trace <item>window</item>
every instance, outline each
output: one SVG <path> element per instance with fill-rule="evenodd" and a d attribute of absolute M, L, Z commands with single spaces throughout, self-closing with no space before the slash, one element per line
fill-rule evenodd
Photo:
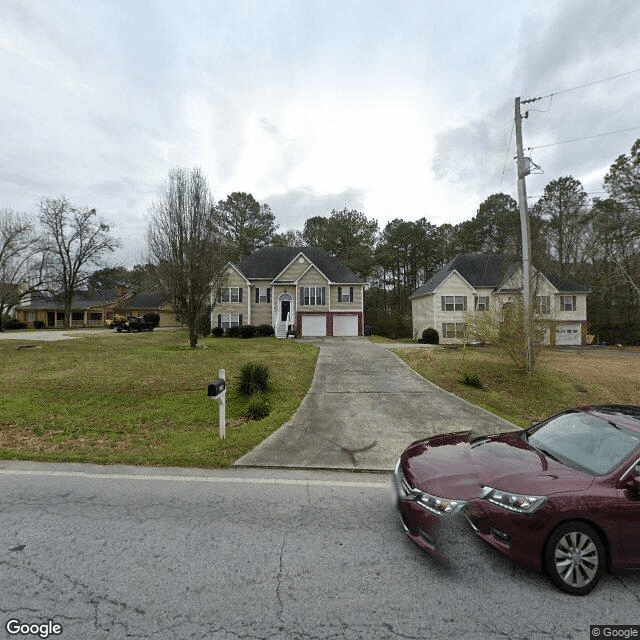
<path fill-rule="evenodd" d="M 271 288 L 256 288 L 256 294 L 255 299 L 256 303 L 271 303 Z"/>
<path fill-rule="evenodd" d="M 325 297 L 325 287 L 300 287 L 300 304 L 306 306 L 321 306 L 326 304 Z"/>
<path fill-rule="evenodd" d="M 561 311 L 576 311 L 576 295 L 573 296 L 560 296 L 560 305 Z"/>
<path fill-rule="evenodd" d="M 466 327 L 465 323 L 442 323 L 442 338 L 463 339 L 466 337 Z"/>
<path fill-rule="evenodd" d="M 225 330 L 231 327 L 240 326 L 241 324 L 241 316 L 238 314 L 220 314 L 219 317 L 219 326 Z"/>
<path fill-rule="evenodd" d="M 550 313 L 550 296 L 535 296 L 535 313 L 541 315 L 545 315 Z"/>
<path fill-rule="evenodd" d="M 489 296 L 477 296 L 476 299 L 476 310 L 479 311 L 488 311 L 489 309 Z"/>
<path fill-rule="evenodd" d="M 94 321 L 101 321 L 102 319 L 102 314 L 99 312 L 90 312 L 89 315 L 89 320 Z"/>
<path fill-rule="evenodd" d="M 442 311 L 467 311 L 467 296 L 441 296 Z"/>
<path fill-rule="evenodd" d="M 235 303 L 242 302 L 242 289 L 238 287 L 225 287 L 220 290 L 220 302 L 225 303 Z"/>
<path fill-rule="evenodd" d="M 338 287 L 338 302 L 343 303 L 348 303 L 353 302 L 353 287 Z"/>

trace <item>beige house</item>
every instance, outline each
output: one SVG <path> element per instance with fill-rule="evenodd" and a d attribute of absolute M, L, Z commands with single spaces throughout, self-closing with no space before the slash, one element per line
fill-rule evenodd
<path fill-rule="evenodd" d="M 483 254 L 459 254 L 440 270 L 411 296 L 414 339 L 421 337 L 423 330 L 430 327 L 438 331 L 441 343 L 458 343 L 467 339 L 468 322 L 475 314 L 495 312 L 506 308 L 522 296 L 522 271 L 520 259 L 515 256 Z M 586 343 L 587 312 L 586 298 L 589 290 L 578 283 L 533 269 L 533 294 L 538 322 L 544 332 L 543 343 L 551 345 L 580 345 Z"/>
<path fill-rule="evenodd" d="M 285 337 L 289 328 L 296 329 L 299 336 L 362 336 L 364 308 L 363 301 L 364 283 L 348 269 L 323 249 L 312 247 L 264 247 L 237 264 L 228 263 L 225 268 L 227 280 L 226 287 L 212 293 L 212 327 L 228 328 L 233 326 L 270 324 L 274 329 L 277 337 Z"/>

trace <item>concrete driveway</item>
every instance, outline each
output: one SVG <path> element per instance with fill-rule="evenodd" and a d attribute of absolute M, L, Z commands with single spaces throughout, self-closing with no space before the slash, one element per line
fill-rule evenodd
<path fill-rule="evenodd" d="M 320 338 L 304 340 L 321 346 L 313 383 L 309 392 L 292 419 L 250 452 L 235 462 L 236 466 L 279 467 L 391 471 L 399 456 L 410 442 L 440 433 L 470 429 L 483 434 L 517 429 L 514 425 L 434 385 L 415 372 L 392 352 L 363 338 Z"/>

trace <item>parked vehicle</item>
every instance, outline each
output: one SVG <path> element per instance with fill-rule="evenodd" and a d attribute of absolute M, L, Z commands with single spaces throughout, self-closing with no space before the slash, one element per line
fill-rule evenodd
<path fill-rule="evenodd" d="M 130 332 L 153 331 L 154 327 L 153 323 L 145 321 L 143 318 L 132 316 L 127 317 L 116 315 L 111 325 L 114 330 L 118 332 Z"/>
<path fill-rule="evenodd" d="M 595 587 L 605 568 L 640 567 L 640 406 L 598 406 L 568 410 L 522 431 L 474 438 L 467 432 L 446 434 L 413 443 L 400 457 L 394 475 L 398 506 L 403 528 L 409 538 L 430 554 L 440 555 L 438 528 L 452 515 L 463 514 L 477 535 L 510 558 L 546 573 L 557 587 L 571 594 L 584 595 Z"/>

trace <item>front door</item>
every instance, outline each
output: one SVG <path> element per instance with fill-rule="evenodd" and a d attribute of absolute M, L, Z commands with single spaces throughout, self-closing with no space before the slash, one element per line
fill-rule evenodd
<path fill-rule="evenodd" d="M 281 314 L 280 319 L 281 321 L 285 321 L 287 320 L 287 316 L 290 312 L 291 308 L 291 302 L 288 300 L 282 300 L 281 303 Z"/>

